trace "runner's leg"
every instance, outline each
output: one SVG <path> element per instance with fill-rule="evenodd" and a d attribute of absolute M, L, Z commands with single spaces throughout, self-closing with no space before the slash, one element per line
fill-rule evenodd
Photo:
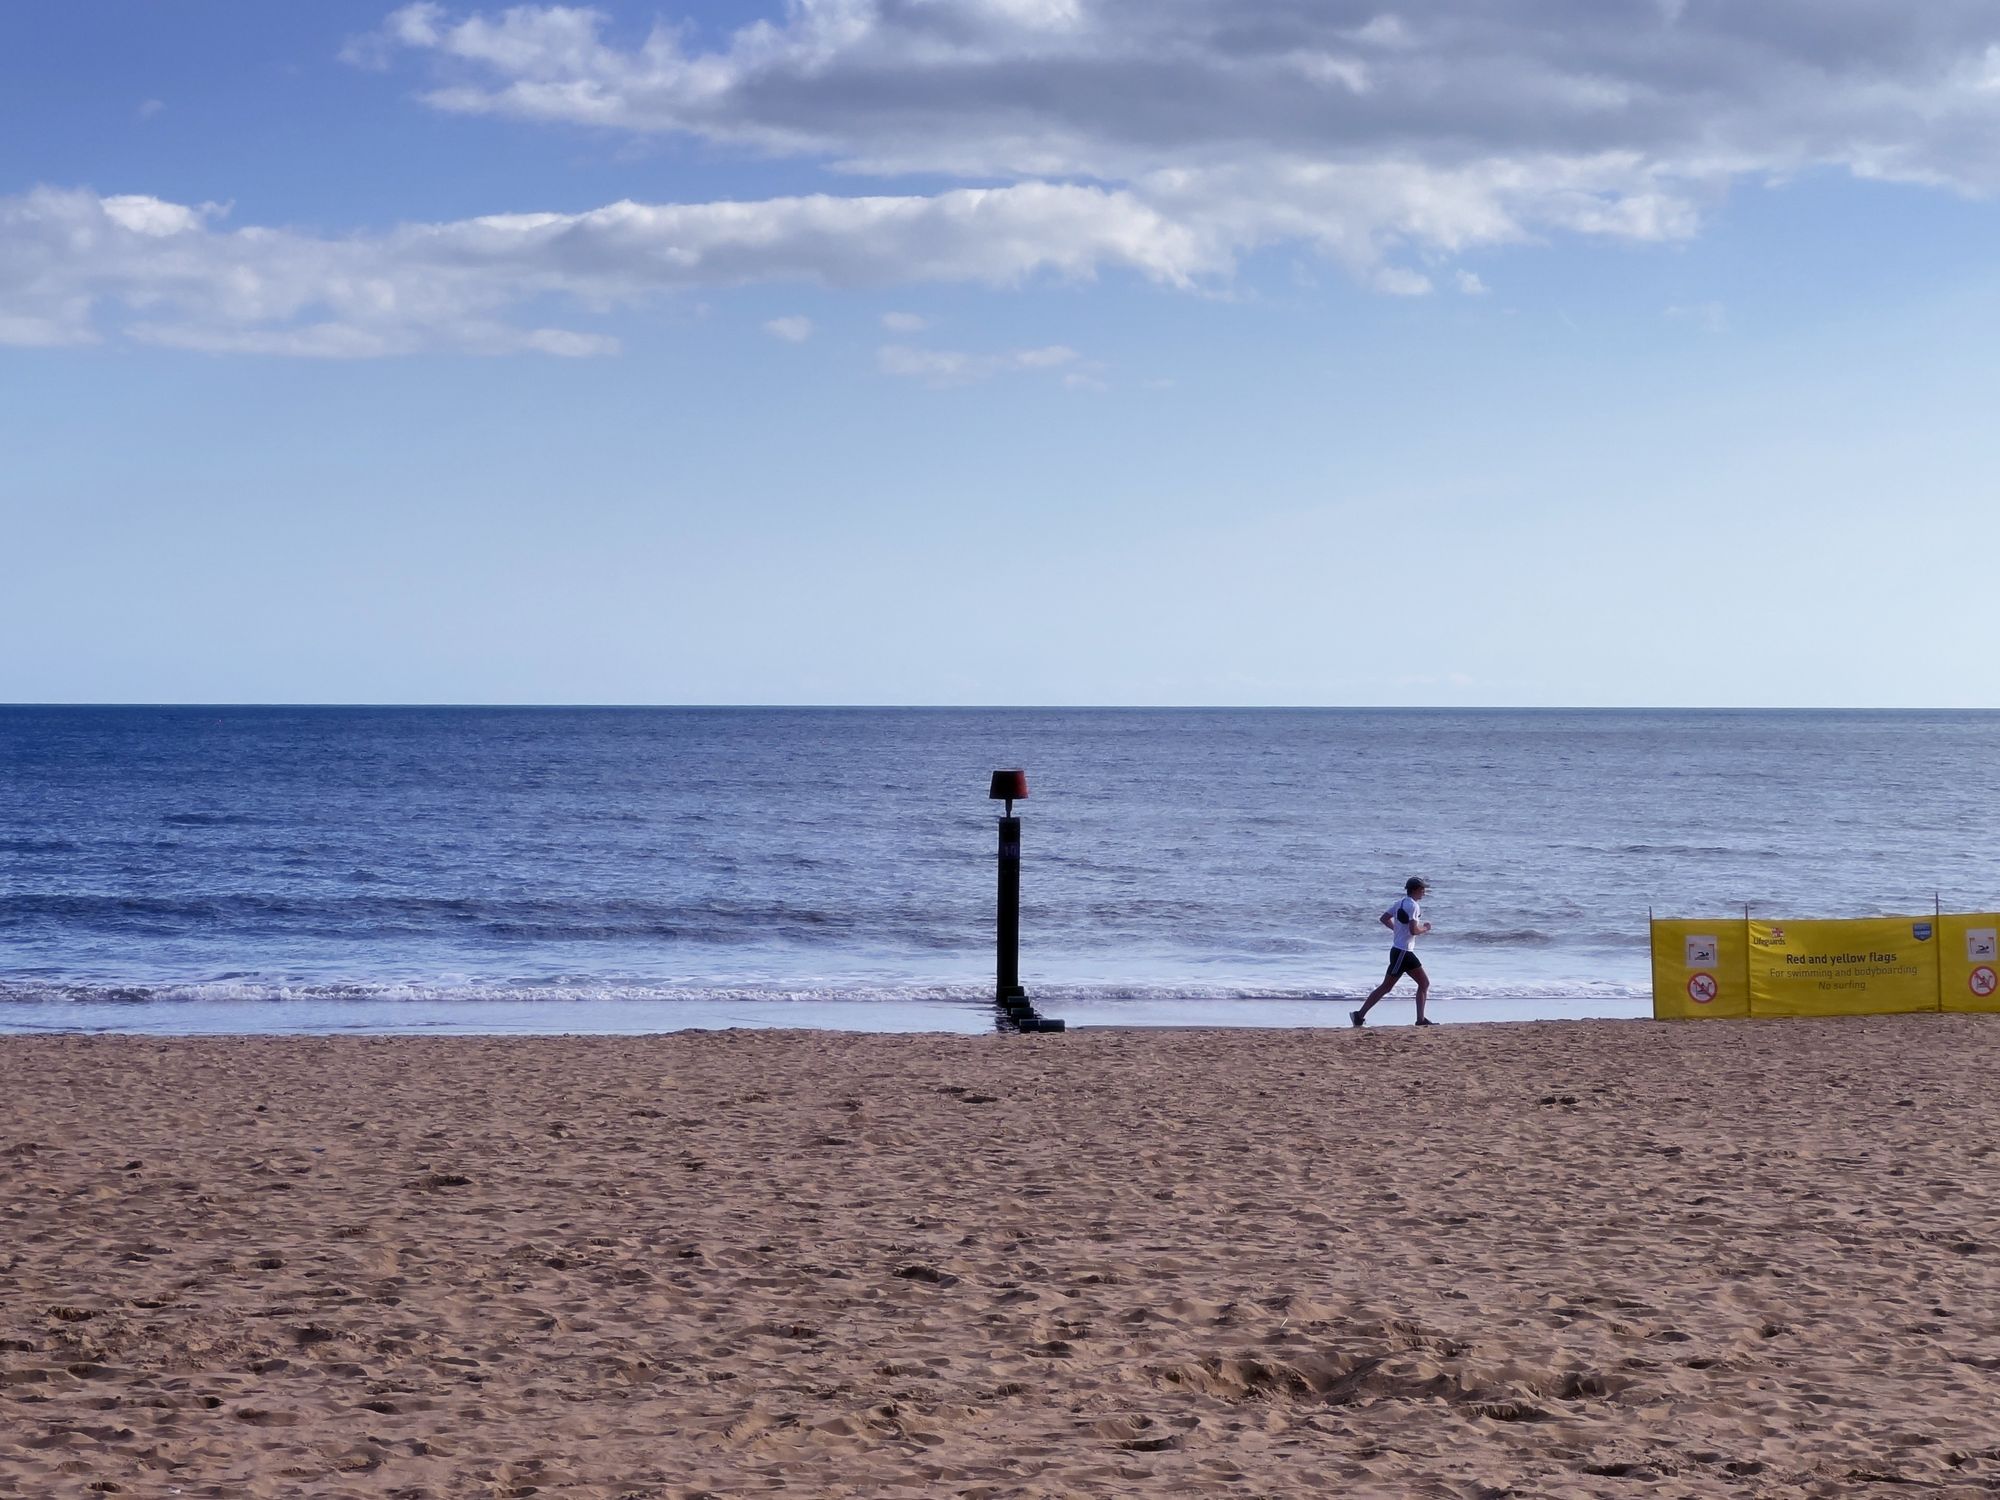
<path fill-rule="evenodd" d="M 1368 1013 L 1396 984 L 1404 971 L 1404 950 L 1392 950 L 1392 956 L 1384 980 L 1367 997 L 1358 1011 L 1351 1013 L 1351 1018 L 1365 1019 Z"/>

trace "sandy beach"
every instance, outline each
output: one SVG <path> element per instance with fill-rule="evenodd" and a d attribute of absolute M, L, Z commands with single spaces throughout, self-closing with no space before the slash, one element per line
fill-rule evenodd
<path fill-rule="evenodd" d="M 316 1496 L 1079 1495 L 1989 1493 L 2000 1484 L 2000 1254 L 1992 1203 L 1999 1031 L 1979 1017 L 1918 1016 L 1829 1022 L 1593 1023 L 1325 1032 L 1102 1032 L 983 1038 L 731 1032 L 630 1039 L 0 1039 L 0 1495 Z"/>

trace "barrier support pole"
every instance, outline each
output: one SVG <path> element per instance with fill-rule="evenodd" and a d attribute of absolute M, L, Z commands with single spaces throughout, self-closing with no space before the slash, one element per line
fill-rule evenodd
<path fill-rule="evenodd" d="M 1745 956 L 1743 978 L 1745 998 L 1745 1010 L 1746 1018 L 1754 1015 L 1754 992 L 1750 980 L 1751 953 L 1750 932 L 1750 905 L 1746 902 L 1744 907 L 1743 951 Z"/>
<path fill-rule="evenodd" d="M 1658 978 L 1656 921 L 1653 907 L 1649 904 L 1648 911 L 1648 929 L 1649 939 L 1648 948 L 1651 997 L 1652 1019 L 1656 1021 L 1661 1020 Z"/>

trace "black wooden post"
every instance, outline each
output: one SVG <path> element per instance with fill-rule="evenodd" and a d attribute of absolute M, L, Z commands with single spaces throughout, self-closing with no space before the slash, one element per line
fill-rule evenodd
<path fill-rule="evenodd" d="M 998 904 L 996 966 L 996 999 L 1001 1002 L 1024 995 L 1019 980 L 1019 931 L 1021 844 L 1020 819 L 1009 814 L 999 819 L 998 864 Z"/>
<path fill-rule="evenodd" d="M 1028 797 L 1027 779 L 1023 769 L 995 770 L 990 781 L 989 799 L 1004 801 L 1004 810 L 998 826 L 998 886 L 996 952 L 996 1004 L 1026 1000 L 1019 979 L 1019 917 L 1021 841 L 1020 820 L 1013 814 L 1013 801 Z"/>
<path fill-rule="evenodd" d="M 1021 836 L 1020 820 L 1013 814 L 1012 801 L 1028 797 L 1026 772 L 1017 769 L 994 771 L 988 797 L 1006 803 L 998 825 L 998 889 L 996 943 L 996 1008 L 1002 1012 L 1002 1026 L 1025 1032 L 1061 1032 L 1066 1028 L 1063 1020 L 1040 1016 L 1020 985 L 1019 966 Z"/>

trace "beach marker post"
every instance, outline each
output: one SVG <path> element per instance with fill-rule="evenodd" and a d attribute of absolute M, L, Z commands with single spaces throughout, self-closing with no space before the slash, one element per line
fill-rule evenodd
<path fill-rule="evenodd" d="M 1026 771 L 1017 768 L 993 771 L 989 789 L 989 800 L 1002 800 L 1005 808 L 998 822 L 998 867 L 995 1004 L 1013 1026 L 1024 1032 L 1065 1030 L 1063 1021 L 1039 1016 L 1019 982 L 1019 958 L 1021 843 L 1020 819 L 1013 814 L 1013 801 L 1028 798 Z"/>
<path fill-rule="evenodd" d="M 1004 800 L 1005 809 L 998 825 L 998 904 L 996 958 L 996 1001 L 1002 1004 L 1025 995 L 1019 983 L 1019 920 L 1021 843 L 1020 820 L 1013 813 L 1013 801 L 1029 796 L 1024 769 L 994 770 L 989 789 L 989 800 Z"/>

